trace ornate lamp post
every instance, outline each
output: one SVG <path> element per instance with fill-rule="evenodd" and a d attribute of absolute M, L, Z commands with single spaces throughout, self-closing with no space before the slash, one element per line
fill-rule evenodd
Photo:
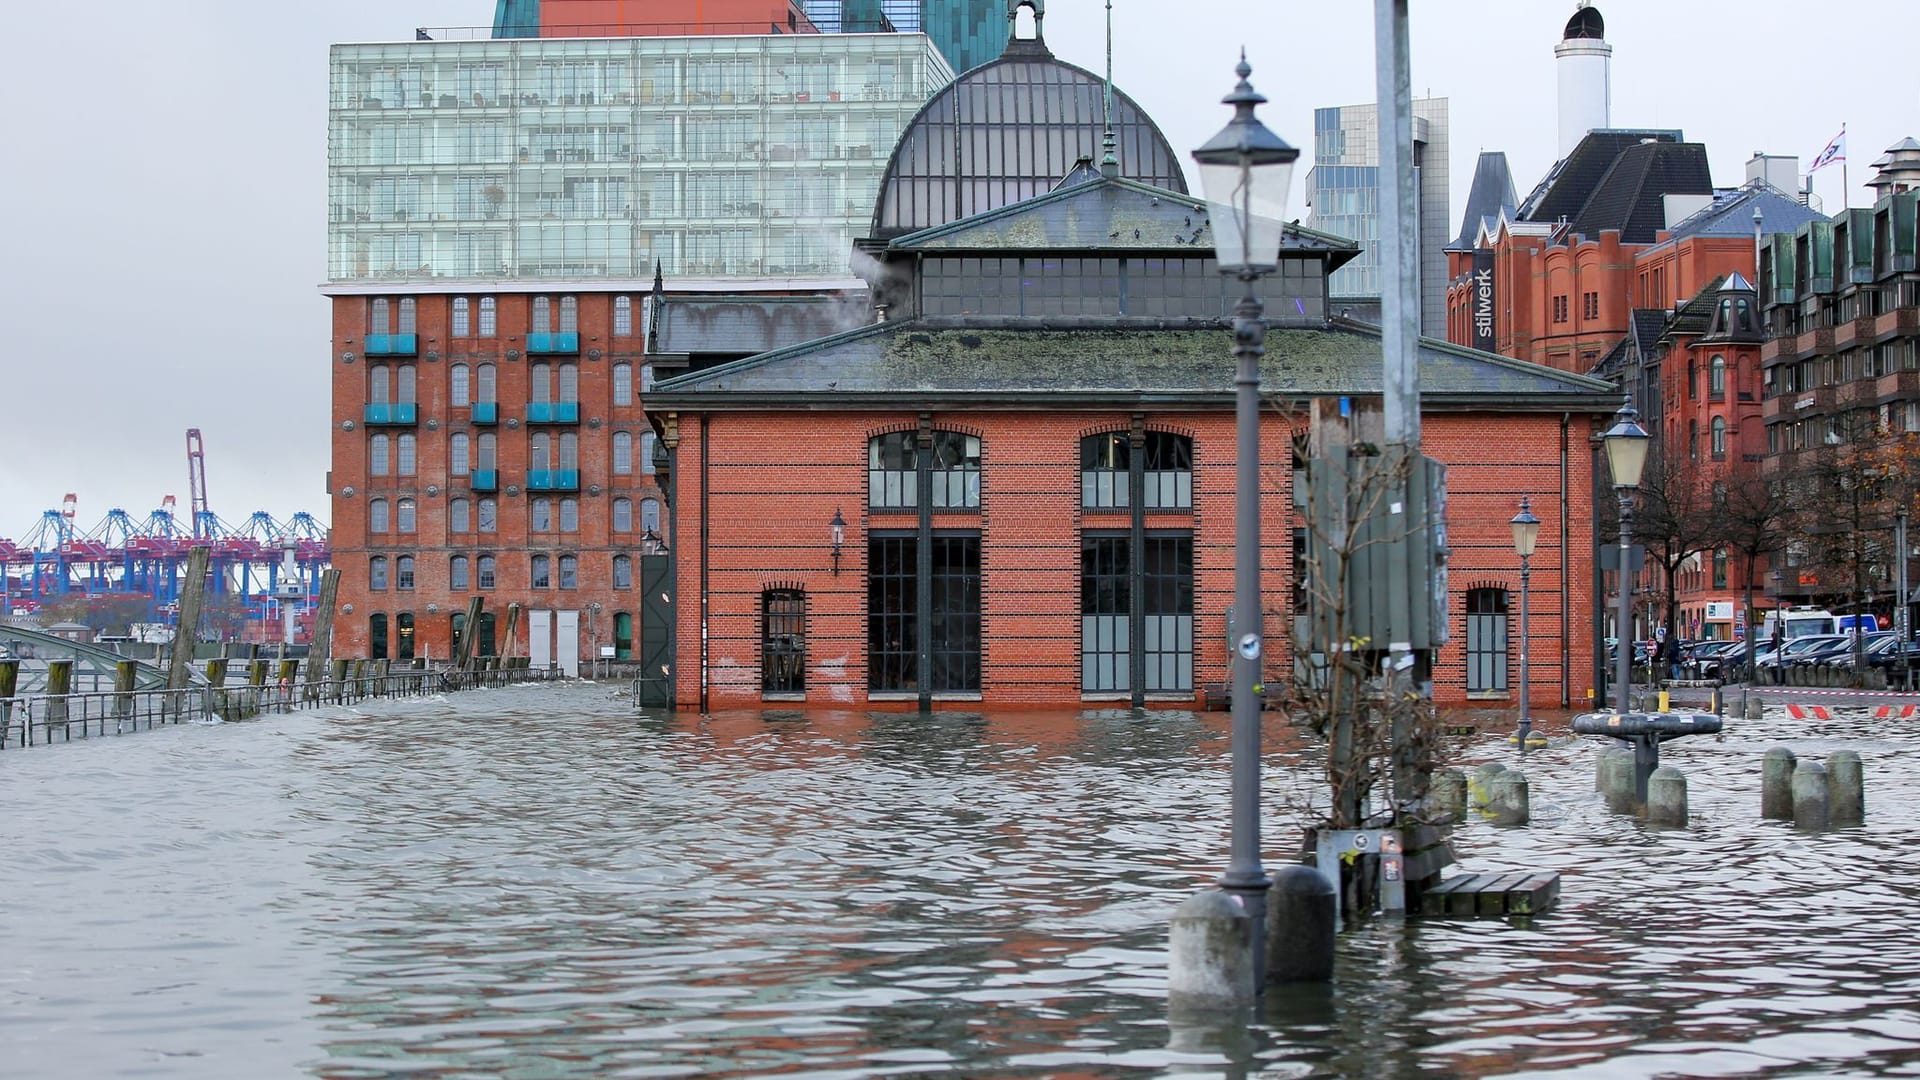
<path fill-rule="evenodd" d="M 1229 628 L 1232 667 L 1231 786 L 1231 843 L 1229 864 L 1220 881 L 1221 888 L 1241 902 L 1250 919 L 1256 987 L 1263 982 L 1265 894 L 1272 884 L 1261 863 L 1259 816 L 1260 798 L 1261 702 L 1256 696 L 1263 649 L 1263 616 L 1259 583 L 1259 361 L 1264 352 L 1263 306 L 1255 294 L 1254 282 L 1277 267 L 1293 166 L 1300 153 L 1264 126 L 1254 115 L 1255 106 L 1268 100 L 1251 88 L 1244 52 L 1236 70 L 1240 81 L 1222 101 L 1235 109 L 1233 119 L 1193 154 L 1209 208 L 1218 270 L 1239 277 L 1247 292 L 1234 311 L 1234 337 L 1237 445 L 1234 623 Z"/>
<path fill-rule="evenodd" d="M 1637 411 L 1630 405 L 1623 405 L 1614 418 L 1615 422 L 1601 437 L 1620 507 L 1619 548 L 1619 594 L 1617 606 L 1616 711 L 1623 714 L 1629 711 L 1632 639 L 1632 572 L 1630 568 L 1632 495 L 1640 483 L 1649 448 L 1649 435 L 1637 422 Z"/>
<path fill-rule="evenodd" d="M 1532 725 L 1529 707 L 1529 561 L 1534 551 L 1541 522 L 1530 511 L 1529 499 L 1523 496 L 1519 512 L 1510 522 L 1516 551 L 1520 562 L 1520 648 L 1519 707 L 1517 727 L 1517 737 L 1520 753 L 1525 754 Z"/>

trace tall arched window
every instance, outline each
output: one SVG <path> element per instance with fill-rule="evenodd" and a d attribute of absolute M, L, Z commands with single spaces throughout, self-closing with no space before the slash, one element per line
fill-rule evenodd
<path fill-rule="evenodd" d="M 1190 437 L 1164 432 L 1144 432 L 1142 505 L 1150 509 L 1190 509 L 1192 505 L 1192 445 Z M 1082 439 L 1082 501 L 1086 508 L 1124 508 L 1131 505 L 1131 441 L 1128 432 L 1109 432 Z"/>
<path fill-rule="evenodd" d="M 1710 358 L 1709 375 L 1709 390 L 1712 400 L 1720 400 L 1724 399 L 1727 387 L 1726 370 L 1727 366 L 1726 359 L 1723 355 L 1715 355 Z"/>
<path fill-rule="evenodd" d="M 384 613 L 375 613 L 369 616 L 369 658 L 374 659 L 388 659 L 388 619 Z"/>
<path fill-rule="evenodd" d="M 452 337 L 465 337 L 471 334 L 470 300 L 465 297 L 457 297 L 452 300 L 451 309 L 451 327 L 450 332 Z"/>
<path fill-rule="evenodd" d="M 448 530 L 453 533 L 465 533 L 470 531 L 472 526 L 471 516 L 472 506 L 470 499 L 457 497 L 449 500 L 448 515 Z"/>
<path fill-rule="evenodd" d="M 529 587 L 539 589 L 552 588 L 551 571 L 551 557 L 544 554 L 536 554 L 531 557 L 530 564 L 531 573 Z"/>
<path fill-rule="evenodd" d="M 448 470 L 450 476 L 464 476 L 470 472 L 470 436 L 462 432 L 455 432 L 449 438 L 449 447 Z"/>
<path fill-rule="evenodd" d="M 1714 416 L 1711 422 L 1711 449 L 1713 457 L 1717 460 L 1725 458 L 1727 451 L 1727 424 L 1725 418 L 1720 416 Z"/>
<path fill-rule="evenodd" d="M 1477 588 L 1468 590 L 1466 597 L 1466 683 L 1468 693 L 1487 693 L 1505 691 L 1508 687 L 1508 628 L 1509 593 L 1503 588 Z"/>
<path fill-rule="evenodd" d="M 633 585 L 632 560 L 631 556 L 626 554 L 615 554 L 612 560 L 612 587 L 616 589 L 630 589 Z"/>
<path fill-rule="evenodd" d="M 389 365 L 380 364 L 367 366 L 368 388 L 368 404 L 384 405 L 389 403 L 392 399 L 391 389 L 392 371 Z"/>
<path fill-rule="evenodd" d="M 981 441 L 978 437 L 950 431 L 934 431 L 928 451 L 931 505 L 937 508 L 979 508 L 980 502 Z M 918 482 L 921 454 L 917 432 L 907 431 L 880 435 L 869 441 L 869 505 L 874 508 L 917 508 L 919 504 Z"/>
<path fill-rule="evenodd" d="M 611 471 L 617 475 L 631 474 L 632 470 L 633 439 L 631 433 L 626 431 L 615 431 L 612 438 L 612 454 Z"/>
<path fill-rule="evenodd" d="M 620 497 L 613 499 L 612 510 L 612 529 L 617 532 L 630 532 L 633 527 L 633 504 L 631 498 Z"/>
<path fill-rule="evenodd" d="M 369 438 L 368 471 L 370 476 L 385 476 L 391 474 L 391 439 L 387 434 L 382 433 L 373 435 Z"/>
<path fill-rule="evenodd" d="M 558 365 L 558 395 L 556 400 L 562 403 L 579 403 L 579 378 L 577 365 L 568 363 Z"/>
<path fill-rule="evenodd" d="M 474 401 L 478 403 L 497 404 L 497 369 L 492 363 L 482 363 L 476 368 L 475 391 Z"/>
<path fill-rule="evenodd" d="M 562 589 L 576 589 L 578 585 L 578 555 L 564 554 L 558 557 L 558 587 Z"/>
<path fill-rule="evenodd" d="M 395 659 L 410 660 L 415 657 L 415 627 L 413 614 L 404 612 L 398 614 L 395 619 L 396 627 L 396 642 Z"/>
<path fill-rule="evenodd" d="M 369 559 L 368 587 L 370 591 L 385 591 L 388 584 L 388 561 L 386 556 L 374 556 Z"/>
<path fill-rule="evenodd" d="M 632 404 L 633 378 L 633 371 L 631 363 L 619 363 L 612 366 L 612 382 L 613 404 L 617 406 L 627 406 Z"/>
<path fill-rule="evenodd" d="M 552 401 L 552 365 L 545 363 L 535 363 L 530 367 L 529 400 L 534 403 L 548 403 Z"/>
<path fill-rule="evenodd" d="M 448 586 L 451 591 L 463 591 L 470 588 L 470 558 L 465 555 L 455 555 L 449 559 L 449 575 Z"/>
<path fill-rule="evenodd" d="M 409 534 L 417 531 L 417 504 L 415 498 L 400 498 L 397 503 L 396 526 L 398 533 Z"/>
<path fill-rule="evenodd" d="M 476 568 L 477 572 L 476 587 L 482 590 L 490 590 L 496 588 L 496 557 L 492 555 L 480 555 L 476 561 Z"/>
<path fill-rule="evenodd" d="M 614 303 L 614 324 L 613 333 L 617 336 L 631 336 L 633 332 L 632 306 L 632 297 L 623 295 L 615 298 Z"/>
<path fill-rule="evenodd" d="M 497 305 L 495 297 L 483 297 L 480 301 L 478 336 L 485 337 L 496 336 Z"/>
<path fill-rule="evenodd" d="M 530 528 L 536 532 L 548 532 L 553 530 L 554 524 L 552 499 L 547 497 L 538 497 L 530 500 Z"/>
<path fill-rule="evenodd" d="M 571 432 L 563 432 L 558 439 L 558 460 L 555 467 L 564 470 L 573 470 L 578 468 L 578 434 Z"/>
<path fill-rule="evenodd" d="M 640 509 L 641 509 L 640 528 L 643 533 L 650 531 L 659 536 L 660 531 L 660 504 L 657 499 L 647 498 L 641 500 Z"/>
<path fill-rule="evenodd" d="M 805 623 L 805 595 L 802 590 L 773 589 L 764 591 L 762 601 L 762 670 L 763 692 L 770 694 L 797 694 L 805 691 L 806 628 Z"/>
<path fill-rule="evenodd" d="M 411 590 L 415 588 L 415 557 L 411 555 L 401 555 L 396 558 L 395 565 L 395 587 L 400 590 Z"/>
<path fill-rule="evenodd" d="M 379 534 L 385 534 L 391 530 L 389 501 L 384 498 L 373 498 L 368 501 L 368 529 L 370 533 Z"/>
<path fill-rule="evenodd" d="M 497 448 L 497 436 L 490 432 L 479 434 L 476 441 L 476 459 L 473 467 L 484 472 L 496 470 Z"/>
<path fill-rule="evenodd" d="M 489 534 L 497 532 L 498 523 L 497 512 L 497 501 L 492 498 L 481 498 L 476 505 L 476 523 L 478 532 Z"/>
<path fill-rule="evenodd" d="M 642 432 L 639 450 L 640 456 L 640 471 L 644 474 L 656 474 L 656 464 L 653 458 L 656 452 L 657 436 L 651 431 Z"/>
<path fill-rule="evenodd" d="M 396 391 L 394 400 L 400 404 L 417 404 L 417 374 L 415 366 L 411 364 L 401 364 L 396 366 Z"/>
<path fill-rule="evenodd" d="M 528 469 L 535 471 L 544 471 L 552 469 L 552 438 L 547 432 L 536 432 L 529 437 L 529 446 Z"/>
<path fill-rule="evenodd" d="M 401 434 L 397 439 L 397 473 L 401 476 L 412 476 L 417 474 L 417 437 L 412 434 Z"/>
<path fill-rule="evenodd" d="M 563 497 L 559 503 L 559 530 L 564 533 L 574 533 L 579 531 L 579 504 L 577 498 Z"/>
<path fill-rule="evenodd" d="M 464 364 L 454 364 L 449 370 L 449 405 L 457 407 L 463 407 L 469 405 L 471 399 L 470 368 Z"/>

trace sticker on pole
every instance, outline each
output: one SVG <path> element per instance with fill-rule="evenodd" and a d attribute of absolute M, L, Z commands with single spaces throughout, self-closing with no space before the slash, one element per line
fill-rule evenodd
<path fill-rule="evenodd" d="M 1247 660 L 1255 660 L 1261 655 L 1262 645 L 1259 635 L 1249 632 L 1241 637 L 1238 644 L 1238 653 Z"/>

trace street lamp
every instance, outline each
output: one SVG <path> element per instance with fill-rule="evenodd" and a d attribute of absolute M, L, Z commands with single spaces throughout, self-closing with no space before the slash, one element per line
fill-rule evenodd
<path fill-rule="evenodd" d="M 1272 884 L 1261 863 L 1259 819 L 1260 793 L 1261 703 L 1256 697 L 1263 647 L 1263 616 L 1259 583 L 1259 361 L 1264 352 L 1263 306 L 1255 294 L 1255 281 L 1277 267 L 1293 168 L 1300 153 L 1265 127 L 1254 115 L 1255 106 L 1268 100 L 1253 89 L 1243 49 L 1235 89 L 1221 100 L 1235 109 L 1231 122 L 1194 153 L 1209 212 L 1218 271 L 1239 277 L 1247 293 L 1233 311 L 1237 445 L 1234 622 L 1229 631 L 1233 673 L 1231 699 L 1231 841 L 1229 865 L 1220 879 L 1221 889 L 1240 901 L 1250 920 L 1255 988 L 1264 984 L 1266 892 Z"/>
<path fill-rule="evenodd" d="M 1520 654 L 1519 709 L 1517 728 L 1517 737 L 1520 753 L 1524 755 L 1531 732 L 1532 724 L 1529 709 L 1529 658 L 1528 653 L 1529 631 L 1529 561 L 1534 551 L 1540 527 L 1540 520 L 1530 512 L 1529 498 L 1523 496 L 1519 512 L 1510 522 L 1515 548 L 1520 561 Z"/>
<path fill-rule="evenodd" d="M 838 506 L 833 517 L 829 523 L 830 537 L 830 547 L 832 563 L 832 573 L 837 577 L 844 541 L 846 524 Z"/>
<path fill-rule="evenodd" d="M 1640 482 L 1649 449 L 1649 435 L 1637 422 L 1637 411 L 1630 405 L 1623 405 L 1614 418 L 1614 423 L 1601 437 L 1619 504 L 1619 596 L 1617 606 L 1616 711 L 1623 714 L 1629 711 L 1632 642 L 1631 575 L 1630 565 L 1632 496 Z"/>

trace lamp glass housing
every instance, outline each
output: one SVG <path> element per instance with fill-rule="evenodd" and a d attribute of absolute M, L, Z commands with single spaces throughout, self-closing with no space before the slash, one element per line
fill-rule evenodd
<path fill-rule="evenodd" d="M 1648 455 L 1650 436 L 1637 422 L 1637 411 L 1627 405 L 1616 414 L 1614 425 L 1601 435 L 1614 485 L 1618 488 L 1638 488 Z"/>
<path fill-rule="evenodd" d="M 1268 99 L 1254 91 L 1248 79 L 1252 70 L 1243 57 L 1235 69 L 1241 80 L 1222 101 L 1235 107 L 1234 119 L 1192 154 L 1199 167 L 1200 181 L 1209 212 L 1218 267 L 1222 273 L 1259 274 L 1276 268 L 1285 225 L 1292 173 L 1300 152 L 1272 132 L 1254 114 L 1255 107 Z"/>
<path fill-rule="evenodd" d="M 1531 557 L 1534 553 L 1541 522 L 1531 512 L 1527 501 L 1524 497 L 1520 511 L 1510 522 L 1516 553 L 1523 558 Z"/>

